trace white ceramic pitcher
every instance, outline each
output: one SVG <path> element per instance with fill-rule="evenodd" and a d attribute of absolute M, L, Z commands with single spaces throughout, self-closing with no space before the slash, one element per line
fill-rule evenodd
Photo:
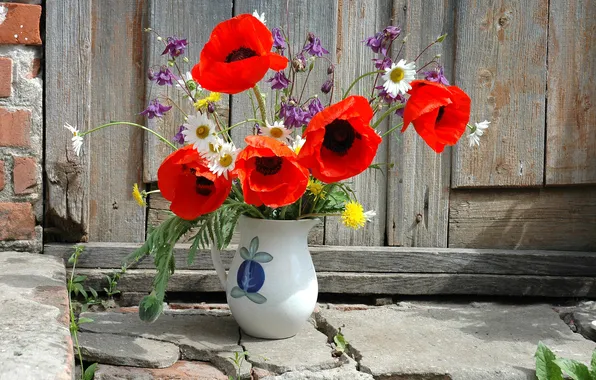
<path fill-rule="evenodd" d="M 233 316 L 244 332 L 254 337 L 270 339 L 280 339 L 294 336 L 306 322 L 315 308 L 318 292 L 318 285 L 315 271 L 308 247 L 307 238 L 309 230 L 321 221 L 309 219 L 295 221 L 286 221 L 257 219 L 241 216 L 237 227 L 240 233 L 240 242 L 227 275 L 222 263 L 220 252 L 212 246 L 212 260 L 220 280 L 226 292 L 227 300 Z"/>

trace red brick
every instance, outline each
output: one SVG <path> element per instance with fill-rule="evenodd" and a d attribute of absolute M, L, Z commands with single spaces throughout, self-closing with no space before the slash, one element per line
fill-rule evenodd
<path fill-rule="evenodd" d="M 12 82 L 12 59 L 5 57 L 0 57 L 0 97 L 6 98 L 11 96 Z"/>
<path fill-rule="evenodd" d="M 37 183 L 37 168 L 36 159 L 29 157 L 14 157 L 13 176 L 13 185 L 14 193 L 18 195 L 33 193 L 36 189 Z"/>
<path fill-rule="evenodd" d="M 34 58 L 32 61 L 31 71 L 27 74 L 27 79 L 31 79 L 36 77 L 39 75 L 41 67 L 41 60 L 38 58 Z"/>
<path fill-rule="evenodd" d="M 34 238 L 35 218 L 33 214 L 32 205 L 29 203 L 0 203 L 0 240 L 28 240 Z"/>
<path fill-rule="evenodd" d="M 21 110 L 11 111 L 0 107 L 0 146 L 23 147 L 30 147 L 30 139 L 29 135 L 30 131 L 31 112 L 26 110 Z"/>
<path fill-rule="evenodd" d="M 41 5 L 35 5 L 11 3 L 0 3 L 0 12 L 5 13 L 5 19 L 0 25 L 0 44 L 13 44 L 36 45 L 41 45 L 40 29 Z"/>
<path fill-rule="evenodd" d="M 144 378 L 178 380 L 194 380 L 198 379 L 207 380 L 226 380 L 230 379 L 219 370 L 208 363 L 200 362 L 178 361 L 171 367 L 162 369 L 140 368 L 121 366 L 115 366 L 100 364 L 95 374 L 96 378 L 124 379 Z"/>
<path fill-rule="evenodd" d="M 0 161 L 0 191 L 4 189 L 5 183 L 5 176 L 4 165 L 4 161 Z"/>

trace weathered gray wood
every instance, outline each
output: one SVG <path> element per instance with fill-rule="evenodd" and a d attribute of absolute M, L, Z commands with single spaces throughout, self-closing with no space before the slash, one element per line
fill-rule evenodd
<path fill-rule="evenodd" d="M 489 295 L 512 296 L 584 297 L 596 297 L 596 279 L 592 277 L 515 276 L 456 274 L 390 274 L 317 272 L 320 293 L 353 294 L 429 295 Z M 198 271 L 180 270 L 175 273 L 169 281 L 167 291 L 172 292 L 221 292 L 222 288 L 215 271 Z M 135 269 L 127 272 L 118 282 L 118 289 L 123 292 L 150 292 L 155 272 L 151 270 Z M 99 289 L 105 286 L 105 276 L 111 274 L 110 270 L 84 269 L 76 272 L 87 277 L 86 285 Z"/>
<path fill-rule="evenodd" d="M 289 28 L 290 48 L 293 54 L 302 49 L 308 32 L 312 32 L 321 39 L 321 44 L 331 53 L 326 57 L 333 61 L 334 53 L 335 22 L 338 5 L 334 2 L 327 2 L 325 6 L 314 6 L 305 0 L 289 1 L 288 18 L 286 18 L 286 1 L 264 0 L 235 0 L 235 14 L 251 13 L 256 10 L 260 13 L 264 12 L 268 28 L 283 27 L 287 31 L 287 24 L 289 20 Z M 318 94 L 324 104 L 327 104 L 328 97 L 320 93 L 320 87 L 327 78 L 327 72 L 328 63 L 323 59 L 318 59 L 308 81 L 302 100 L 303 102 L 310 96 Z M 253 118 L 253 110 L 248 92 L 232 96 L 232 103 L 231 122 L 235 123 L 248 118 Z M 275 103 L 275 92 L 271 90 L 270 84 L 265 81 L 272 77 L 274 72 L 270 71 L 259 84 L 259 88 L 266 95 L 268 110 L 267 116 L 270 123 L 275 120 L 272 114 Z M 237 146 L 241 147 L 245 146 L 244 138 L 253 133 L 252 127 L 255 123 L 249 123 L 232 131 L 232 137 Z M 316 244 L 324 244 L 324 225 L 320 224 L 314 228 L 309 235 L 309 242 Z M 297 76 L 295 87 L 296 98 L 298 98 L 303 86 L 306 76 L 306 72 Z M 289 76 L 289 67 L 286 71 L 286 75 Z"/>
<path fill-rule="evenodd" d="M 498 187 L 539 186 L 543 184 L 545 127 L 546 57 L 549 0 L 524 0 L 520 1 L 504 0 L 480 2 L 472 0 L 458 1 L 458 11 L 456 17 L 457 32 L 455 66 L 455 83 L 468 93 L 472 99 L 471 123 L 486 119 L 491 121 L 490 127 L 482 138 L 480 147 L 470 148 L 466 137 L 453 149 L 452 188 L 465 187 Z"/>
<path fill-rule="evenodd" d="M 450 203 L 449 247 L 499 248 L 506 249 L 540 249 L 596 251 L 596 188 L 592 187 L 575 188 L 557 188 L 517 190 L 470 190 L 452 191 Z"/>
<path fill-rule="evenodd" d="M 389 25 L 392 11 L 392 0 L 358 0 L 356 1 L 340 1 L 338 7 L 336 41 L 335 45 L 337 66 L 335 75 L 337 96 L 336 101 L 340 99 L 341 95 L 358 76 L 366 72 L 374 71 L 375 68 L 371 60 L 376 55 L 362 43 L 365 38 L 372 35 Z M 352 179 L 348 180 L 358 200 L 363 206 L 365 210 L 376 210 L 377 216 L 364 227 L 356 231 L 350 229 L 344 226 L 338 217 L 326 217 L 325 234 L 325 245 L 383 245 L 385 241 L 387 174 L 377 170 L 369 169 Z M 355 86 L 351 93 L 369 97 L 374 79 L 370 77 Z M 374 162 L 383 163 L 387 162 L 387 143 L 382 143 L 379 148 Z M 376 128 L 381 132 L 387 130 L 387 122 Z"/>
<path fill-rule="evenodd" d="M 580 184 L 596 183 L 596 105 L 596 81 L 593 75 L 596 71 L 596 1 L 551 1 L 549 6 L 548 59 L 546 170 L 546 185 Z"/>
<path fill-rule="evenodd" d="M 92 1 L 92 23 L 80 27 L 92 29 L 91 52 L 92 56 L 91 69 L 91 85 L 89 92 L 91 99 L 90 128 L 114 120 L 134 121 L 141 124 L 143 120 L 139 113 L 145 107 L 144 100 L 143 56 L 146 4 L 145 0 L 123 1 L 112 0 L 108 1 Z M 143 241 L 145 236 L 145 209 L 138 206 L 131 193 L 133 183 L 141 183 L 142 172 L 143 130 L 126 126 L 118 126 L 104 129 L 90 136 L 89 163 L 89 239 L 93 241 L 111 241 L 134 242 Z M 67 23 L 56 27 L 67 28 Z"/>
<path fill-rule="evenodd" d="M 177 61 L 181 72 L 175 67 L 171 68 L 175 75 L 186 74 L 199 60 L 200 52 L 207 41 L 215 25 L 231 17 L 233 4 L 232 0 L 219 1 L 205 0 L 195 0 L 191 1 L 183 0 L 149 0 L 149 26 L 163 37 L 163 41 L 158 41 L 156 36 L 152 34 L 148 35 L 147 68 L 152 67 L 158 72 L 160 65 L 167 65 L 168 55 L 161 56 L 167 36 L 174 36 L 187 39 L 189 46 L 185 55 L 189 59 L 189 63 L 184 63 L 181 56 Z M 157 182 L 157 170 L 165 157 L 171 153 L 171 148 L 152 135 L 146 133 L 145 138 L 144 165 L 143 177 L 145 182 Z M 175 102 L 188 114 L 192 114 L 196 112 L 190 100 L 182 98 L 184 93 L 175 87 L 159 86 L 147 80 L 146 101 L 158 97 L 164 103 L 170 99 Z M 172 138 L 177 131 L 180 125 L 184 123 L 184 115 L 174 106 L 162 119 L 156 118 L 146 121 L 147 126 L 167 138 Z M 221 108 L 218 112 L 228 117 L 228 96 L 222 97 Z"/>
<path fill-rule="evenodd" d="M 387 139 L 389 147 L 389 162 L 394 163 L 395 167 L 389 171 L 387 197 L 387 243 L 392 246 L 414 246 L 447 247 L 449 189 L 450 183 L 450 147 L 441 154 L 435 153 L 417 134 L 411 125 L 403 135 L 398 132 Z M 421 67 L 441 53 L 441 62 L 449 79 L 453 79 L 453 63 L 455 47 L 454 18 L 454 1 L 395 0 L 394 5 L 396 16 L 395 25 L 402 25 L 404 35 L 409 34 L 402 58 L 411 61 L 441 34 L 448 33 L 447 37 L 442 44 L 432 47 L 417 60 L 417 68 Z M 401 118 L 393 117 L 391 121 L 392 126 L 402 122 Z M 398 43 L 394 47 L 395 55 L 402 45 Z M 427 69 L 435 68 L 430 65 Z"/>
<path fill-rule="evenodd" d="M 45 135 L 44 144 L 45 160 L 44 167 L 46 175 L 45 222 L 44 229 L 46 241 L 74 241 L 87 240 L 89 221 L 88 197 L 89 191 L 89 147 L 88 138 L 84 143 L 81 156 L 77 157 L 71 147 L 71 135 L 63 126 L 68 123 L 82 130 L 86 130 L 90 127 L 91 87 L 91 10 L 91 1 L 69 0 L 47 0 L 45 7 L 46 14 L 45 63 L 45 84 L 46 94 L 52 94 L 45 97 Z"/>
<path fill-rule="evenodd" d="M 381 247 L 360 247 L 314 246 L 309 248 L 317 271 L 330 272 L 416 273 L 498 274 L 515 275 L 596 276 L 596 252 L 540 251 L 515 251 L 511 250 L 477 249 Z M 124 258 L 139 246 L 137 244 L 111 243 L 89 243 L 84 245 L 85 250 L 76 267 L 81 268 L 119 268 Z M 209 250 L 199 251 L 193 264 L 189 266 L 186 261 L 189 244 L 178 244 L 175 250 L 176 267 L 180 269 L 213 270 Z M 44 246 L 44 253 L 67 259 L 73 252 L 72 246 L 67 244 L 50 244 Z M 231 247 L 222 253 L 222 259 L 226 270 L 233 257 L 236 247 Z M 154 268 L 153 257 L 146 257 L 133 268 L 144 269 Z"/>

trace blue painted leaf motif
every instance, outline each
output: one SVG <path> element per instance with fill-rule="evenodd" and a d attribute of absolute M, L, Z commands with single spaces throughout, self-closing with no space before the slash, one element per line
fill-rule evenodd
<path fill-rule="evenodd" d="M 258 236 L 256 236 L 251 240 L 250 244 L 249 251 L 252 257 L 256 252 L 257 252 L 259 244 L 259 240 Z"/>
<path fill-rule="evenodd" d="M 265 273 L 263 268 L 260 263 L 252 260 L 248 260 L 243 262 L 238 269 L 237 275 L 237 279 L 238 287 L 248 293 L 255 293 L 259 291 L 263 285 L 265 280 Z"/>
<path fill-rule="evenodd" d="M 266 302 L 268 300 L 264 296 L 258 293 L 246 293 L 247 298 L 248 298 L 255 303 L 260 304 L 262 304 Z"/>
<path fill-rule="evenodd" d="M 247 248 L 243 247 L 241 247 L 240 250 L 240 256 L 245 260 L 251 260 L 251 256 Z"/>
<path fill-rule="evenodd" d="M 273 256 L 270 254 L 266 252 L 257 252 L 253 257 L 252 259 L 257 262 L 262 263 L 267 263 L 273 260 Z"/>

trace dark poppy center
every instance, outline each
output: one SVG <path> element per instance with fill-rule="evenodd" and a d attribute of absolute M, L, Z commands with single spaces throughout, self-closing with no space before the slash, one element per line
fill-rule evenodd
<path fill-rule="evenodd" d="M 354 129 L 348 121 L 336 119 L 325 127 L 325 133 L 323 142 L 323 146 L 328 149 L 341 156 L 345 155 L 352 146 L 355 138 L 360 138 L 360 136 Z"/>
<path fill-rule="evenodd" d="M 436 118 L 435 124 L 438 124 L 442 118 L 444 114 L 444 106 L 441 106 L 439 109 L 438 114 Z"/>
<path fill-rule="evenodd" d="M 214 182 L 204 177 L 200 176 L 196 178 L 195 189 L 196 193 L 203 196 L 208 196 L 212 194 L 215 190 Z"/>
<path fill-rule="evenodd" d="M 257 53 L 253 50 L 249 48 L 245 47 L 241 47 L 239 48 L 234 50 L 226 56 L 225 63 L 229 63 L 242 60 L 253 57 L 253 56 L 257 56 Z"/>
<path fill-rule="evenodd" d="M 281 170 L 283 160 L 279 157 L 256 157 L 256 171 L 266 176 L 269 175 L 273 175 L 277 173 Z"/>

